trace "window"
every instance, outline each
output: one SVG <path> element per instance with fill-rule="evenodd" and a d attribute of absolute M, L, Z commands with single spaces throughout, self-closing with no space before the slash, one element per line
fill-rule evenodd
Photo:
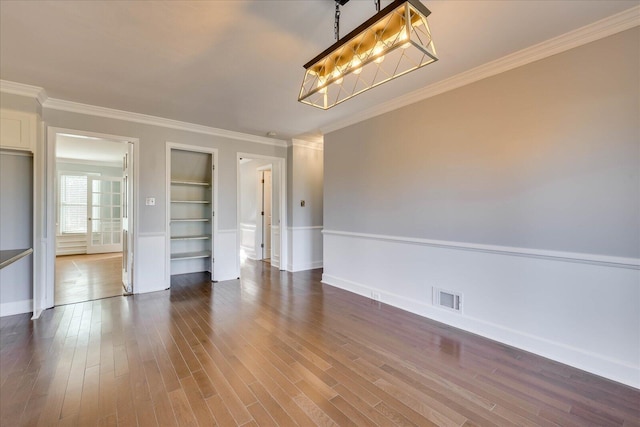
<path fill-rule="evenodd" d="M 59 192 L 60 198 L 60 231 L 62 234 L 69 233 L 87 233 L 87 175 L 74 175 L 60 174 L 60 180 Z"/>

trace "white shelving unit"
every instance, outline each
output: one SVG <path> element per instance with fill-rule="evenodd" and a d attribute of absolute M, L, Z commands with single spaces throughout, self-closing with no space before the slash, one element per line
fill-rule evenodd
<path fill-rule="evenodd" d="M 211 273 L 213 269 L 213 202 L 213 161 L 212 154 L 178 149 L 171 149 L 170 180 L 170 256 L 171 262 L 170 271 L 171 275 L 206 271 Z"/>

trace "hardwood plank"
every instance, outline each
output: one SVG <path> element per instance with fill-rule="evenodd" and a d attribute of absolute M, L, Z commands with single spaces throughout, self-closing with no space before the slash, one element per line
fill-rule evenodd
<path fill-rule="evenodd" d="M 216 424 L 215 420 L 210 410 L 193 377 L 188 377 L 181 380 L 182 391 L 184 389 L 185 396 L 197 421 L 200 426 L 212 426 Z"/>

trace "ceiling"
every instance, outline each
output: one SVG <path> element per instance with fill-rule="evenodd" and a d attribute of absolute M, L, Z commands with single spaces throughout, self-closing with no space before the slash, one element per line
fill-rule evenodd
<path fill-rule="evenodd" d="M 43 87 L 49 97 L 150 115 L 262 136 L 273 130 L 279 138 L 319 134 L 322 129 L 371 107 L 397 98 L 465 71 L 638 5 L 638 1 L 597 0 L 451 1 L 422 1 L 433 12 L 429 19 L 439 61 L 360 95 L 325 112 L 296 101 L 304 73 L 302 65 L 333 43 L 334 0 L 128 1 L 17 1 L 1 0 L 0 5 L 0 79 Z M 341 8 L 341 35 L 345 34 L 375 13 L 374 0 L 352 0 Z M 382 8 L 391 0 L 382 0 Z"/>

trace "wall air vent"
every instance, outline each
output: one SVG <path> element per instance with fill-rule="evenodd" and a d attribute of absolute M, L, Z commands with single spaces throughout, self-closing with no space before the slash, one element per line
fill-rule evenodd
<path fill-rule="evenodd" d="M 433 305 L 442 308 L 460 313 L 462 313 L 462 294 L 447 290 L 437 288 L 433 287 Z"/>

